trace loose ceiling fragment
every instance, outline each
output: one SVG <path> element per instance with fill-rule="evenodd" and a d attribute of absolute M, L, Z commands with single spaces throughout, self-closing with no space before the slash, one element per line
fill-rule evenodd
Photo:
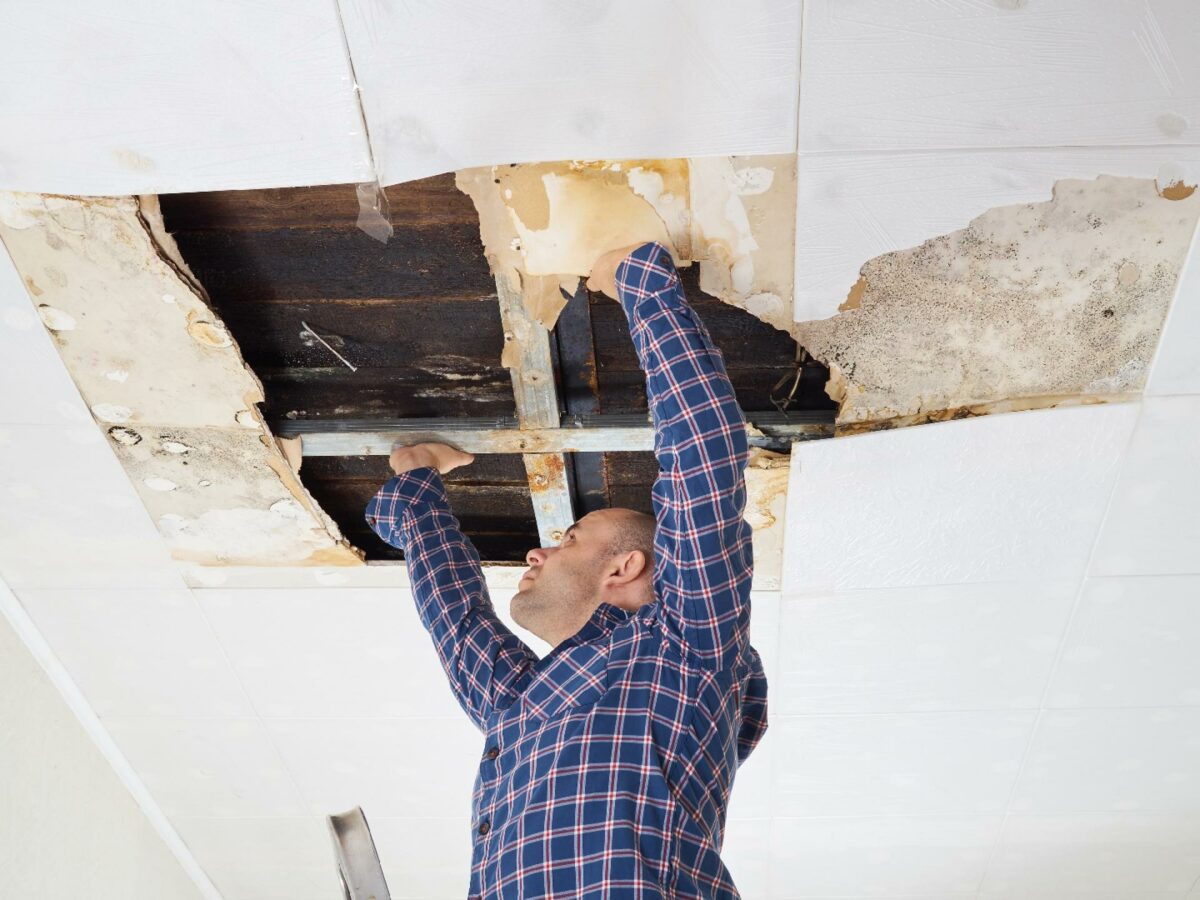
<path fill-rule="evenodd" d="M 1200 197 L 1186 191 L 1160 194 L 1154 180 L 1103 176 L 1095 180 L 1058 181 L 1050 201 L 997 208 L 981 214 L 964 229 L 926 241 L 921 246 L 876 257 L 864 265 L 838 316 L 797 324 L 792 332 L 800 344 L 830 368 L 829 394 L 841 404 L 837 421 L 839 434 L 992 412 L 1117 399 L 1141 390 L 1200 214 Z"/>
<path fill-rule="evenodd" d="M 790 471 L 790 455 L 754 447 L 751 452 L 745 472 L 747 500 L 745 518 L 751 526 L 754 564 L 753 587 L 758 590 L 780 589 L 785 545 L 785 517 Z"/>
<path fill-rule="evenodd" d="M 668 246 L 680 265 L 700 264 L 702 289 L 783 330 L 790 330 L 795 216 L 795 156 L 782 156 L 582 161 L 504 165 L 458 171 L 457 184 L 472 198 L 480 216 L 481 236 L 492 271 L 523 293 L 528 311 L 545 326 L 552 327 L 564 303 L 557 288 L 570 292 L 578 277 L 587 275 L 597 257 L 610 249 L 653 240 Z"/>
<path fill-rule="evenodd" d="M 75 383 L 126 470 L 176 559 L 209 565 L 360 565 L 362 560 L 309 495 L 256 409 L 263 400 L 262 388 L 163 228 L 155 198 L 86 198 L 23 193 L 0 193 L 0 234 Z"/>

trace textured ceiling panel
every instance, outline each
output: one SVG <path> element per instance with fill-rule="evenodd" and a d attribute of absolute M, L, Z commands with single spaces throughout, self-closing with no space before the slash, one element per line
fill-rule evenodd
<path fill-rule="evenodd" d="M 788 540 L 791 551 L 785 562 L 784 591 L 801 592 L 1010 580 L 1015 581 L 1082 576 L 1121 459 L 1138 414 L 1137 405 L 1129 403 L 998 415 L 796 445 L 788 498 Z"/>
<path fill-rule="evenodd" d="M 911 0 L 902 4 L 885 0 L 809 0 L 805 5 L 804 68 L 801 103 L 803 118 L 801 151 L 1131 145 L 1200 142 L 1200 60 L 1195 51 L 1195 7 L 1191 0 L 1058 0 L 1049 3 L 1036 0 Z"/>
<path fill-rule="evenodd" d="M 184 0 L 106 6 L 62 0 L 32 4 L 6 4 L 0 40 L 0 128 L 7 137 L 0 154 L 0 188 L 61 193 L 111 195 L 361 181 L 372 178 L 366 142 L 335 7 L 331 0 L 189 3 Z"/>
<path fill-rule="evenodd" d="M 750 0 L 735 7 L 709 0 L 684 6 L 623 0 L 566 5 L 544 0 L 513 7 L 461 0 L 384 5 L 368 0 L 344 0 L 341 7 L 382 183 L 391 184 L 473 166 L 558 159 L 617 159 L 795 152 L 801 5 L 783 0 Z"/>

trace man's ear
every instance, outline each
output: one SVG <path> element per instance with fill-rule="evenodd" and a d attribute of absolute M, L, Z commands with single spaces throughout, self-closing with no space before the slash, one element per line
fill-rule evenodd
<path fill-rule="evenodd" d="M 646 556 L 641 550 L 633 550 L 618 555 L 612 559 L 606 570 L 605 579 L 606 583 L 616 586 L 627 584 L 637 581 L 646 570 Z"/>

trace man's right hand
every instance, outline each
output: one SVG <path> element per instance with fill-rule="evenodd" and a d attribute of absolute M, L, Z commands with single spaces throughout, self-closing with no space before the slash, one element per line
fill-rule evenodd
<path fill-rule="evenodd" d="M 394 448 L 389 459 L 389 463 L 394 473 L 398 475 L 417 468 L 430 467 L 437 469 L 441 474 L 445 474 L 457 468 L 468 465 L 474 461 L 474 456 L 445 444 L 437 443 L 420 443 L 414 445 Z"/>
<path fill-rule="evenodd" d="M 615 282 L 616 270 L 628 255 L 646 243 L 642 242 L 610 251 L 602 255 L 594 264 L 586 284 L 587 289 L 594 293 L 602 293 L 614 299 L 619 299 L 617 288 Z"/>

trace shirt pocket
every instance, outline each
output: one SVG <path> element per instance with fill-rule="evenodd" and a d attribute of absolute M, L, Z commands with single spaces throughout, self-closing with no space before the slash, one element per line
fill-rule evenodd
<path fill-rule="evenodd" d="M 606 651 L 595 647 L 587 646 L 572 649 L 569 653 L 556 658 L 547 669 L 536 678 L 523 693 L 519 705 L 521 719 L 536 721 L 550 720 L 587 709 L 594 705 L 607 691 L 608 655 Z"/>

